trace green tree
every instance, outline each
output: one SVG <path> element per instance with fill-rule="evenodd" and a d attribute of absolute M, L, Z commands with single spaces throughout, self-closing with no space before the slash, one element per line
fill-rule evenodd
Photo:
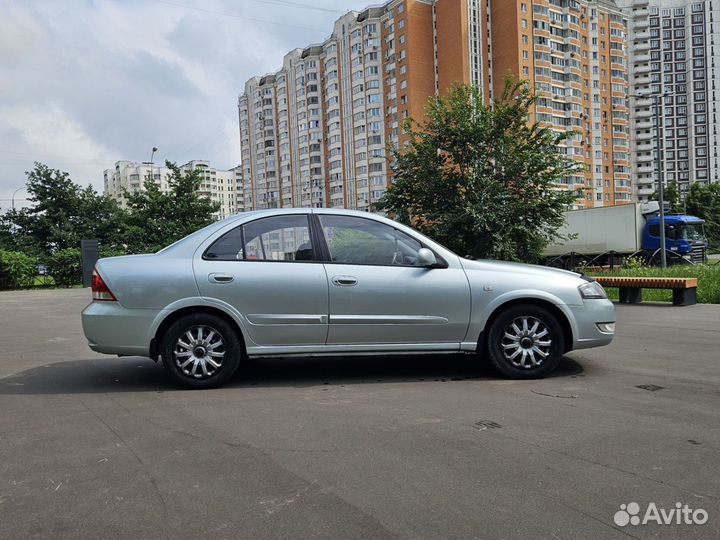
<path fill-rule="evenodd" d="M 693 183 L 690 187 L 686 201 L 686 213 L 700 218 L 705 220 L 705 230 L 709 243 L 715 249 L 720 249 L 720 183 L 712 183 L 705 185 L 697 183 Z"/>
<path fill-rule="evenodd" d="M 16 248 L 15 237 L 12 232 L 12 223 L 9 218 L 9 215 L 0 212 L 0 250 L 6 250 L 11 251 Z"/>
<path fill-rule="evenodd" d="M 409 145 L 405 150 L 393 149 L 393 183 L 377 207 L 396 215 L 397 219 L 413 226 L 462 255 L 506 260 L 537 261 L 543 249 L 557 235 L 556 231 L 563 223 L 563 212 L 580 194 L 567 190 L 567 178 L 577 172 L 577 166 L 561 150 L 561 143 L 574 135 L 570 132 L 559 133 L 530 122 L 529 114 L 536 100 L 526 85 L 508 79 L 502 97 L 487 105 L 476 86 L 454 85 L 446 97 L 432 98 L 426 107 L 427 121 L 422 124 L 407 121 L 403 129 L 409 137 Z"/>
<path fill-rule="evenodd" d="M 144 190 L 125 194 L 129 211 L 123 236 L 128 251 L 132 253 L 154 252 L 213 222 L 213 214 L 219 210 L 220 205 L 197 193 L 202 181 L 201 171 L 197 170 L 182 171 L 176 164 L 167 161 L 166 166 L 171 169 L 168 192 L 161 191 L 159 186 L 149 178 L 144 181 Z"/>
<path fill-rule="evenodd" d="M 663 194 L 664 202 L 668 204 L 671 213 L 682 213 L 684 209 L 684 206 L 682 201 L 678 184 L 676 180 L 670 180 L 665 186 Z M 657 190 L 650 196 L 650 200 L 659 201 L 659 194 Z"/>
<path fill-rule="evenodd" d="M 18 210 L 12 210 L 4 215 L 5 226 L 11 233 L 13 246 L 17 249 L 38 255 L 48 255 L 58 250 L 78 247 L 82 238 L 99 239 L 103 245 L 113 246 L 117 245 L 119 232 L 123 221 L 123 214 L 115 201 L 97 193 L 90 185 L 84 188 L 72 181 L 69 174 L 36 162 L 33 170 L 27 173 L 27 189 L 31 206 Z"/>

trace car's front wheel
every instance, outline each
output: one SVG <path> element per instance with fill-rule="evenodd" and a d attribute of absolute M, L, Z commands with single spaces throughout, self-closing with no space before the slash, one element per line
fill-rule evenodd
<path fill-rule="evenodd" d="M 488 331 L 487 344 L 487 353 L 496 369 L 508 377 L 518 379 L 543 377 L 556 368 L 562 355 L 564 347 L 564 339 L 562 327 L 555 316 L 544 308 L 530 304 L 523 304 L 513 306 L 501 313 L 492 323 Z"/>
<path fill-rule="evenodd" d="M 174 322 L 165 334 L 162 346 L 162 361 L 175 381 L 186 388 L 197 389 L 213 388 L 222 385 L 237 371 L 242 354 L 242 347 L 236 331 L 226 320 L 214 315 L 201 313 L 187 315 Z"/>

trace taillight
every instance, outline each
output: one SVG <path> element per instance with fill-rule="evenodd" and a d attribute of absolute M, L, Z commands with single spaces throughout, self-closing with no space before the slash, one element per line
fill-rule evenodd
<path fill-rule="evenodd" d="M 100 301 L 115 301 L 117 300 L 105 283 L 102 278 L 99 274 L 95 268 L 92 275 L 92 296 L 93 300 Z"/>

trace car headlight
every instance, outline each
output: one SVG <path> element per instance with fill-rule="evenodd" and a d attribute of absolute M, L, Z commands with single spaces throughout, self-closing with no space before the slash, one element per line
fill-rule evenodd
<path fill-rule="evenodd" d="M 581 285 L 578 288 L 582 298 L 587 299 L 606 299 L 607 295 L 603 287 L 596 281 L 591 281 L 593 282 L 588 282 Z"/>

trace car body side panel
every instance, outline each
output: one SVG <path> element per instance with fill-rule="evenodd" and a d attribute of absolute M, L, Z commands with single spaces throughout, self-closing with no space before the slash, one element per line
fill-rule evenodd
<path fill-rule="evenodd" d="M 457 348 L 466 333 L 470 316 L 470 291 L 466 276 L 461 268 L 456 265 L 445 268 L 435 268 L 353 265 L 332 263 L 325 265 L 329 277 L 330 317 L 328 344 L 435 343 L 454 342 Z M 349 276 L 357 280 L 355 285 L 347 287 L 333 284 L 334 276 Z"/>
<path fill-rule="evenodd" d="M 96 265 L 97 270 L 120 304 L 129 309 L 162 309 L 179 299 L 199 296 L 192 269 L 192 259 L 187 257 L 176 257 L 169 253 L 137 255 L 100 259 Z"/>
<path fill-rule="evenodd" d="M 517 300 L 530 299 L 548 302 L 562 311 L 568 320 L 573 334 L 573 347 L 582 345 L 582 336 L 596 335 L 597 330 L 594 322 L 611 322 L 615 321 L 614 308 L 611 302 L 594 300 L 593 306 L 604 306 L 603 316 L 608 321 L 590 321 L 585 318 L 579 323 L 576 313 L 588 313 L 582 309 L 589 303 L 582 300 L 577 287 L 585 281 L 577 274 L 565 271 L 512 263 L 480 261 L 470 261 L 463 259 L 462 263 L 468 276 L 472 293 L 472 318 L 468 332 L 463 345 L 463 349 L 470 349 L 472 343 L 477 344 L 481 332 L 485 329 L 488 319 L 496 309 L 504 304 Z M 601 336 L 603 341 L 607 336 Z"/>
<path fill-rule="evenodd" d="M 230 304 L 222 300 L 214 298 L 206 298 L 198 296 L 184 298 L 169 305 L 163 310 L 159 311 L 156 318 L 152 321 L 149 336 L 154 337 L 163 321 L 171 314 L 180 310 L 188 308 L 208 308 L 220 310 L 234 321 L 240 330 L 248 346 L 252 346 L 254 344 L 248 339 L 247 322 L 240 312 Z"/>
<path fill-rule="evenodd" d="M 554 305 L 562 311 L 569 320 L 574 336 L 577 332 L 570 307 L 563 303 L 554 295 L 533 289 L 518 289 L 505 291 L 498 295 L 493 295 L 483 296 L 483 291 L 473 291 L 473 313 L 475 314 L 469 328 L 465 341 L 477 344 L 481 333 L 485 328 L 490 317 L 495 310 L 506 303 L 518 300 L 535 300 L 544 301 Z"/>
<path fill-rule="evenodd" d="M 221 300 L 233 306 L 243 317 L 247 337 L 255 343 L 266 346 L 283 345 L 324 345 L 327 337 L 328 323 L 328 290 L 326 273 L 322 263 L 300 263 L 261 261 L 206 261 L 196 257 L 195 266 L 198 287 L 203 298 Z M 207 276 L 215 272 L 233 276 L 233 281 L 228 283 L 212 283 Z"/>

